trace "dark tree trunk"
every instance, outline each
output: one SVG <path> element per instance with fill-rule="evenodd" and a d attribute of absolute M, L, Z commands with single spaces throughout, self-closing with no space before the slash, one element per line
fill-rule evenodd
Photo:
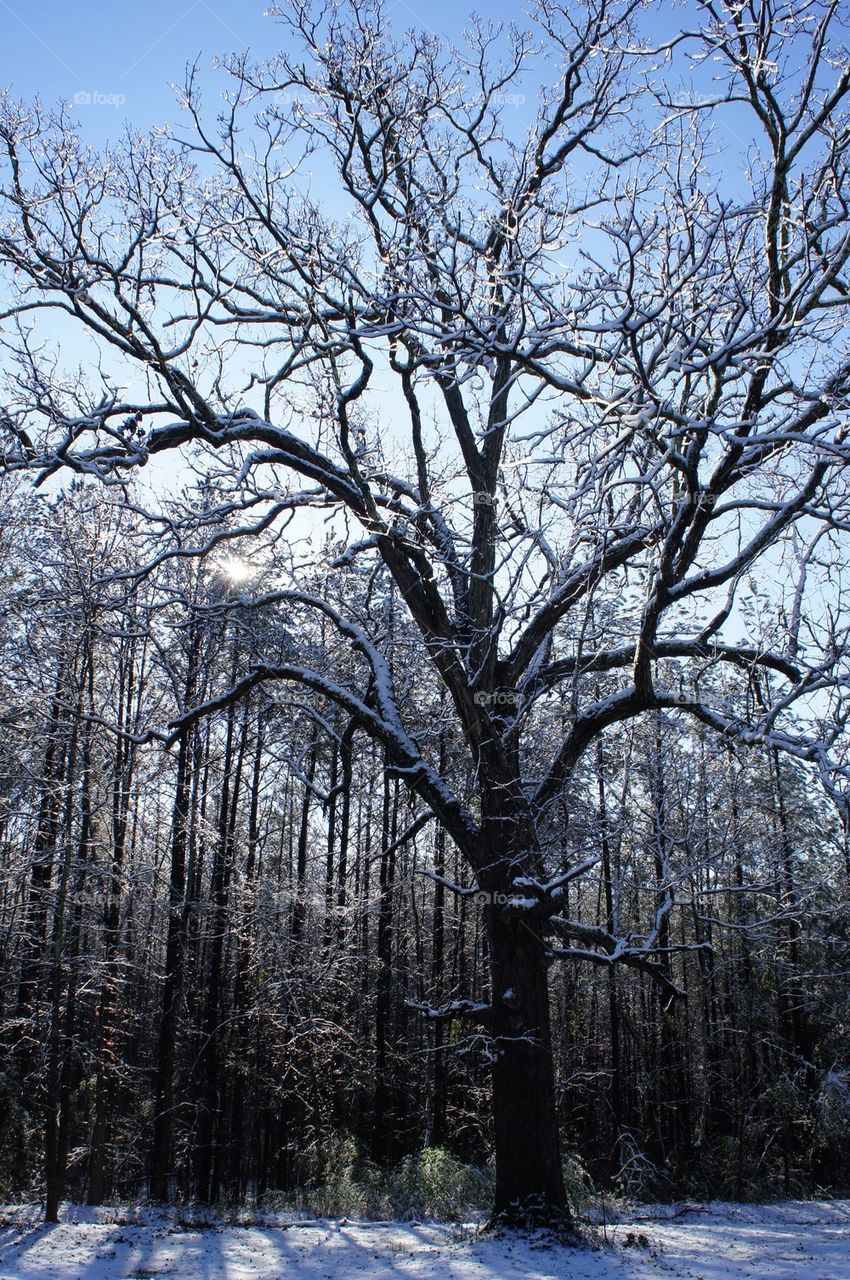
<path fill-rule="evenodd" d="M 568 1214 L 560 1152 L 549 1010 L 548 965 L 544 944 L 532 925 L 521 918 L 509 918 L 498 903 L 486 907 L 493 1004 L 493 1038 L 492 1091 L 496 1177 L 493 1218 L 507 1225 L 524 1225 L 534 1222 L 567 1224 Z"/>
<path fill-rule="evenodd" d="M 564 1186 L 557 1111 L 548 978 L 550 959 L 539 916 L 509 905 L 515 877 L 542 875 L 542 866 L 532 822 L 522 796 L 517 793 L 518 761 L 505 761 L 508 771 L 489 776 L 482 790 L 483 816 L 479 884 L 490 900 L 484 907 L 485 935 L 490 972 L 492 1053 L 492 1100 L 496 1178 L 492 1223 L 515 1226 L 546 1225 L 567 1229 L 573 1227 Z"/>
<path fill-rule="evenodd" d="M 313 786 L 317 769 L 318 735 L 314 730 L 308 754 L 306 773 L 306 782 L 302 801 L 298 840 L 291 931 L 293 959 L 296 964 L 304 959 L 304 949 L 303 945 L 307 916 L 307 893 L 308 861 L 310 838 L 309 820 L 313 797 Z"/>
<path fill-rule="evenodd" d="M 255 1025 L 250 1006 L 250 969 L 254 940 L 254 926 L 256 910 L 256 883 L 260 870 L 260 800 L 265 729 L 263 708 L 258 711 L 250 787 L 247 847 L 245 866 L 245 890 L 240 912 L 241 919 L 237 945 L 235 950 L 233 1005 L 234 1019 L 244 1019 L 244 1026 Z M 248 1163 L 247 1154 L 257 1135 L 250 1133 L 244 1117 L 249 1110 L 249 1092 L 252 1084 L 248 1070 L 233 1072 L 231 1099 L 231 1114 L 229 1127 L 228 1184 L 242 1198 L 246 1187 L 245 1167 Z M 252 1052 L 251 1069 L 256 1080 L 256 1037 L 252 1037 Z"/>
<path fill-rule="evenodd" d="M 152 1193 L 155 1199 L 164 1200 L 168 1198 L 168 1180 L 170 1167 L 174 1078 L 178 1009 L 182 989 L 187 921 L 185 907 L 186 875 L 186 853 L 188 837 L 191 764 L 189 733 L 184 731 L 180 740 L 173 817 L 169 890 L 169 912 L 155 1091 L 156 1095 L 152 1158 Z"/>
<path fill-rule="evenodd" d="M 445 1143 L 447 1135 L 447 1066 L 444 1042 L 444 1022 L 438 1019 L 435 1024 L 431 1114 L 428 1135 L 428 1146 L 439 1147 Z M 432 997 L 435 1005 L 441 1005 L 445 995 L 445 887 L 441 879 L 437 879 L 434 890 L 432 933 L 432 971 L 431 975 Z M 445 829 L 440 825 L 435 833 L 434 856 L 434 869 L 436 876 L 445 877 Z"/>
<path fill-rule="evenodd" d="M 372 1152 L 375 1159 L 380 1162 L 389 1160 L 394 1153 L 394 1101 L 390 1062 L 390 1018 L 392 1005 L 395 873 L 398 795 L 397 785 L 392 786 L 385 771 L 382 820 L 382 846 L 379 871 L 380 889 L 376 945 L 378 969 L 375 1009 L 375 1080 Z"/>
<path fill-rule="evenodd" d="M 238 748 L 236 742 L 236 704 L 232 704 L 228 713 L 221 791 L 210 888 L 211 899 L 209 957 L 202 1017 L 202 1043 L 197 1058 L 200 1112 L 194 1155 L 197 1195 L 204 1202 L 213 1203 L 218 1197 L 221 1186 L 220 1121 L 223 1107 L 225 1078 L 221 1056 L 221 1024 L 223 1020 L 226 979 L 224 959 L 229 932 L 229 895 L 234 855 L 235 826 L 247 740 L 248 712 L 244 715 Z M 234 655 L 233 681 L 236 664 Z"/>
<path fill-rule="evenodd" d="M 334 935 L 335 915 L 335 865 L 337 830 L 337 811 L 339 795 L 338 777 L 340 760 L 337 744 L 332 742 L 331 749 L 329 796 L 326 811 L 327 832 L 326 849 L 323 955 L 327 953 Z"/>
<path fill-rule="evenodd" d="M 187 729 L 180 735 L 172 819 L 169 880 L 168 921 L 155 1085 L 155 1109 L 151 1163 L 153 1198 L 167 1200 L 171 1155 L 174 1099 L 174 1081 L 179 1005 L 183 989 L 188 921 L 187 890 L 187 858 L 194 805 L 193 784 L 197 777 L 192 748 L 193 731 Z M 201 629 L 197 619 L 193 616 L 190 631 L 183 704 L 190 705 L 195 694 L 201 645 Z"/>
<path fill-rule="evenodd" d="M 196 826 L 204 827 L 204 815 L 199 794 L 201 771 L 201 742 L 197 730 L 186 729 L 180 734 L 172 818 L 168 906 L 168 921 L 155 1085 L 155 1108 L 151 1164 L 153 1197 L 162 1201 L 168 1198 L 171 1163 L 174 1103 L 174 1085 L 180 1006 L 183 995 L 190 938 L 192 905 L 197 897 L 195 841 Z M 203 694 L 203 681 L 200 677 L 203 626 L 193 610 L 190 616 L 183 705 L 190 706 L 194 698 Z"/>
<path fill-rule="evenodd" d="M 337 871 L 337 942 L 342 943 L 346 935 L 345 912 L 347 904 L 347 883 L 350 830 L 352 786 L 352 746 L 356 724 L 353 719 L 347 726 L 342 736 L 340 747 L 341 775 L 341 805 L 338 862 Z"/>
<path fill-rule="evenodd" d="M 72 863 L 73 785 L 76 772 L 78 729 L 81 719 L 83 693 L 81 689 L 77 706 L 68 757 L 68 780 L 63 823 L 66 835 L 64 853 L 57 892 L 53 923 L 52 944 L 50 1029 L 48 1045 L 47 1080 L 44 1137 L 44 1161 L 46 1196 L 45 1221 L 53 1223 L 59 1222 L 59 1206 L 64 1190 L 67 1110 L 63 1122 L 63 1101 L 67 1096 L 68 1053 L 70 1046 L 68 1035 L 69 1026 L 73 1030 L 73 1000 L 70 990 L 65 993 L 65 953 L 66 915 L 72 880 Z M 87 823 L 89 818 L 84 815 L 84 836 L 88 838 Z"/>
<path fill-rule="evenodd" d="M 607 976 L 607 989 L 611 1058 L 611 1072 L 610 1101 L 614 1131 L 613 1154 L 616 1162 L 619 1158 L 623 1120 L 622 1091 L 622 1066 L 620 1036 L 620 1019 L 618 977 L 613 966 L 609 966 Z M 614 934 L 618 927 L 614 872 L 608 822 L 605 783 L 605 761 L 601 740 L 596 748 L 596 763 L 600 834 L 600 848 L 605 899 L 605 927 L 610 934 Z"/>
<path fill-rule="evenodd" d="M 97 1072 L 95 1088 L 95 1104 L 89 1155 L 88 1205 L 101 1205 L 105 1194 L 107 1155 L 109 1149 L 116 1076 L 116 1024 L 119 1018 L 121 903 L 123 870 L 136 754 L 135 745 L 128 739 L 119 736 L 116 740 L 111 792 L 112 859 L 104 918 L 105 978 L 100 989 L 97 1034 Z M 118 690 L 119 723 L 130 733 L 139 718 L 136 694 L 135 643 L 131 639 L 128 651 L 121 654 Z"/>

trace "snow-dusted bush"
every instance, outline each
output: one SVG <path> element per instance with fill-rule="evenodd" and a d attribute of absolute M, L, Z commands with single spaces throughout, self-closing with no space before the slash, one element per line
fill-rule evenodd
<path fill-rule="evenodd" d="M 488 1204 L 492 1194 L 492 1175 L 489 1169 L 463 1164 L 442 1148 L 427 1148 L 422 1151 L 406 1156 L 391 1173 L 389 1179 L 389 1193 L 396 1216 L 455 1220 L 463 1216 L 465 1210 L 481 1208 Z"/>
<path fill-rule="evenodd" d="M 362 1155 L 352 1135 L 344 1135 L 332 1140 L 317 1154 L 315 1166 L 305 1185 L 294 1197 L 294 1206 L 318 1217 L 329 1218 L 405 1219 L 426 1218 L 453 1221 L 488 1205 L 493 1191 L 492 1169 L 463 1164 L 443 1148 L 429 1148 L 407 1155 L 391 1169 L 384 1170 Z"/>

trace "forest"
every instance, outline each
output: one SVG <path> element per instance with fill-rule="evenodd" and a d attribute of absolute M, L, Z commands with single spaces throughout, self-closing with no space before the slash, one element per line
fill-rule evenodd
<path fill-rule="evenodd" d="M 0 403 L 0 1198 L 40 1198 L 52 1223 L 63 1200 L 302 1206 L 315 1214 L 454 1215 L 474 1204 L 502 1225 L 571 1224 L 589 1187 L 644 1201 L 706 1196 L 743 1200 L 850 1194 L 850 619 L 847 608 L 850 191 L 848 14 L 840 3 L 694 3 L 671 34 L 653 4 L 538 0 L 529 30 L 472 21 L 462 52 L 421 31 L 399 36 L 379 0 L 323 7 L 296 0 L 274 10 L 280 51 L 264 62 L 236 54 L 218 70 L 226 86 L 211 105 L 196 65 L 180 91 L 181 124 L 97 150 L 65 111 L 4 96 L 0 105 Z"/>
<path fill-rule="evenodd" d="M 151 549 L 139 518 L 82 482 L 57 501 L 8 492 L 3 514 L 2 789 L 3 1191 L 23 1194 L 47 1173 L 76 1200 L 138 1195 L 235 1202 L 357 1178 L 440 1148 L 484 1178 L 490 1149 L 487 1040 L 455 1019 L 428 1019 L 428 1007 L 488 999 L 487 947 L 480 894 L 439 824 L 417 820 L 404 784 L 354 721 L 266 687 L 216 708 L 242 666 L 305 646 L 342 677 L 350 657 L 333 630 L 261 602 L 279 567 L 274 542 L 249 563 L 216 548 L 205 557 L 167 559 L 143 575 Z M 551 840 L 587 869 L 570 884 L 566 912 L 613 935 L 640 932 L 654 918 L 660 947 L 682 947 L 664 966 L 665 986 L 629 967 L 559 961 L 551 981 L 559 1117 L 568 1150 L 595 1184 L 649 1197 L 712 1193 L 729 1198 L 847 1192 L 849 1174 L 846 992 L 850 939 L 847 832 L 810 771 L 768 748 L 746 748 L 658 713 L 608 735 L 586 759 L 553 817 Z M 438 684 L 416 660 L 414 639 L 385 578 L 349 583 L 341 569 L 310 585 L 317 594 L 392 636 L 392 675 L 405 715 L 426 727 L 427 748 L 460 796 L 473 789 Z M 188 701 L 212 707 L 168 749 L 144 730 L 175 721 Z M 756 695 L 744 680 L 708 673 L 713 698 L 733 707 Z M 544 722 L 527 746 L 533 757 L 557 730 Z"/>

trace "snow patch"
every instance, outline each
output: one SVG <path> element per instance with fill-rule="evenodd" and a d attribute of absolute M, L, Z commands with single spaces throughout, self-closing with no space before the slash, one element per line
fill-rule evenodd
<path fill-rule="evenodd" d="M 438 1224 L 307 1220 L 281 1214 L 241 1214 L 209 1224 L 209 1216 L 132 1207 L 94 1209 L 65 1205 L 59 1227 L 40 1224 L 38 1205 L 0 1208 L 0 1280 L 124 1280 L 128 1277 L 170 1276 L 185 1280 L 311 1280 L 332 1276 L 358 1276 L 366 1280 L 525 1280 L 731 1280 L 850 1280 L 850 1200 L 809 1202 L 794 1201 L 762 1206 L 719 1203 L 641 1206 L 590 1228 L 597 1247 L 566 1248 L 541 1238 L 483 1238 L 474 1224 L 459 1228 Z"/>

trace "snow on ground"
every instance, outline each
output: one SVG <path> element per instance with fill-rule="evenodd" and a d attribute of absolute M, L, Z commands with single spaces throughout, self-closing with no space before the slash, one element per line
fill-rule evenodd
<path fill-rule="evenodd" d="M 645 1206 L 594 1232 L 598 1247 L 551 1247 L 541 1240 L 481 1238 L 474 1229 L 435 1224 L 291 1221 L 268 1215 L 244 1225 L 231 1221 L 204 1228 L 194 1220 L 143 1209 L 109 1210 L 65 1206 L 59 1227 L 40 1224 L 34 1207 L 0 1209 L 0 1280 L 260 1280 L 464 1280 L 850 1280 L 850 1201 L 796 1202 L 760 1206 L 711 1203 L 701 1205 Z"/>

